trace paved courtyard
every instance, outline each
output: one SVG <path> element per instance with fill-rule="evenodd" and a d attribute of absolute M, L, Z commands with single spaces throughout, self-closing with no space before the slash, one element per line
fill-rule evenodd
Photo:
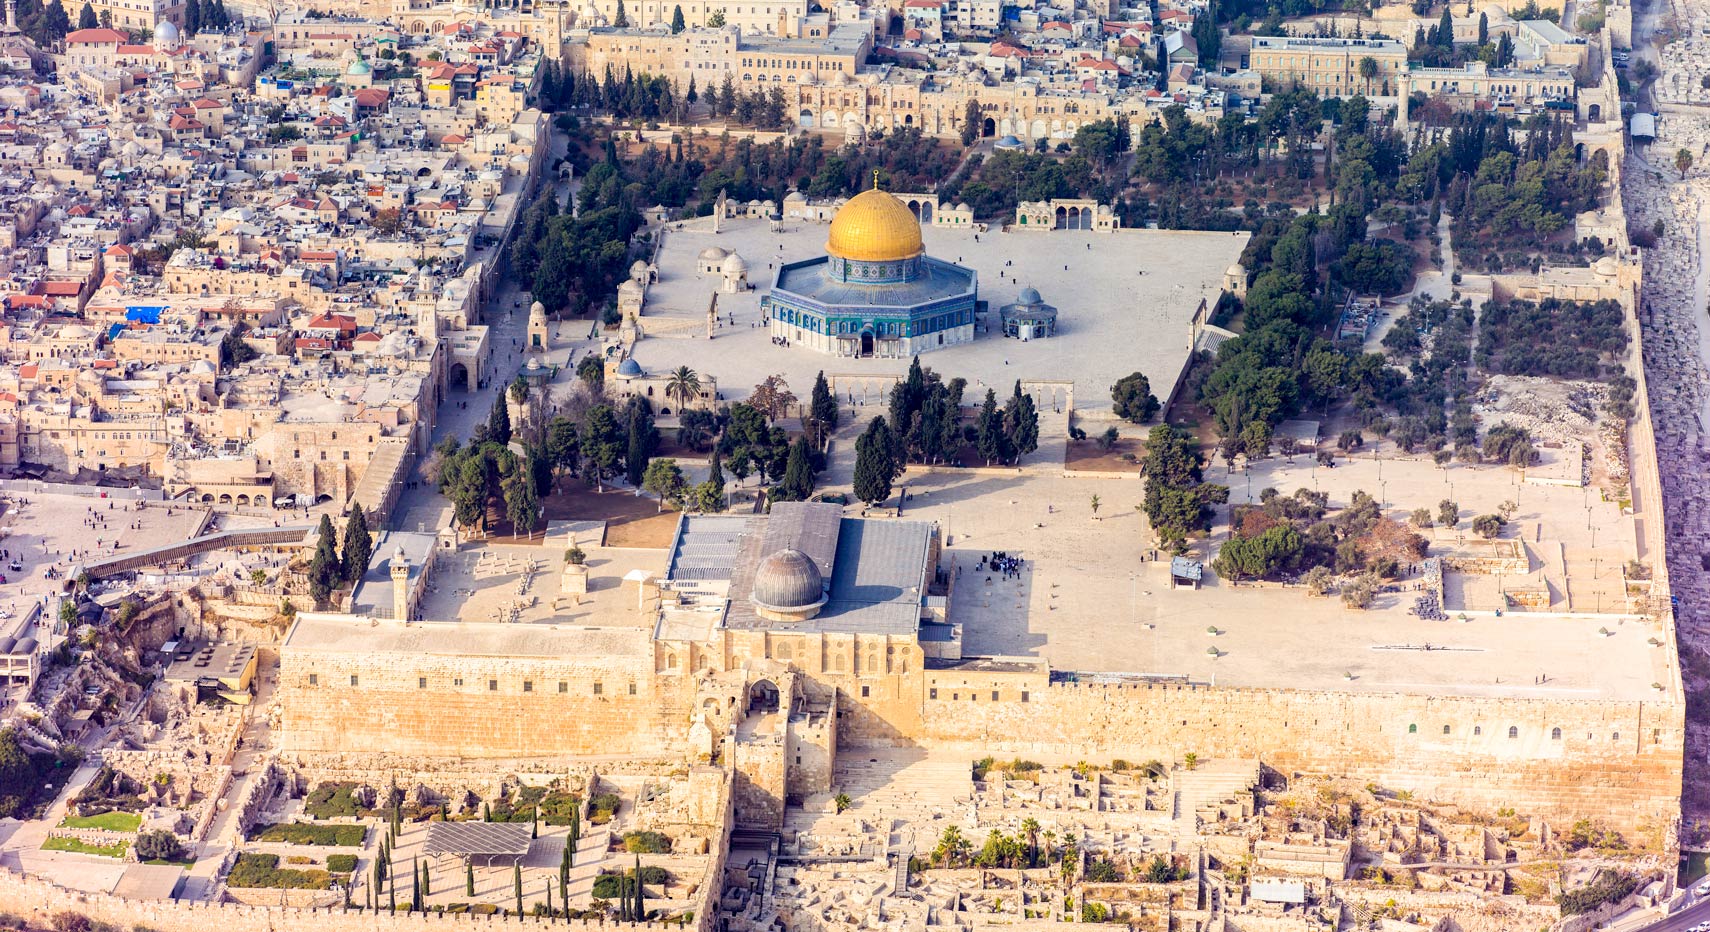
<path fill-rule="evenodd" d="M 923 231 L 927 254 L 976 269 L 988 319 L 995 322 L 998 308 L 1014 301 L 1023 287 L 1033 286 L 1060 312 L 1058 337 L 1022 343 L 980 329 L 974 342 L 922 355 L 923 362 L 948 377 L 963 376 L 976 391 L 991 386 L 1005 392 L 1016 379 L 1072 380 L 1077 409 L 1109 409 L 1111 384 L 1136 369 L 1148 375 L 1155 393 L 1165 398 L 1189 355 L 1190 322 L 1201 300 L 1215 304 L 1226 268 L 1238 260 L 1248 234 L 1131 230 L 1115 232 L 986 233 L 930 228 Z M 637 343 L 634 358 L 648 371 L 665 371 L 685 364 L 717 378 L 726 399 L 739 399 L 768 374 L 782 373 L 797 395 L 805 396 L 818 370 L 832 376 L 885 376 L 905 373 L 908 359 L 840 358 L 801 348 L 775 346 L 760 321 L 759 301 L 769 288 L 780 260 L 793 261 L 823 255 L 829 224 L 789 220 L 778 234 L 763 220 L 725 222 L 721 232 L 690 230 L 667 232 L 658 262 L 661 280 L 650 289 L 642 324 L 647 337 Z M 717 295 L 721 324 L 711 341 L 706 340 L 706 313 L 718 279 L 695 274 L 698 254 L 710 245 L 737 252 L 749 263 L 753 292 Z"/>
<path fill-rule="evenodd" d="M 1591 593 L 1619 594 L 1619 564 L 1632 553 L 1632 520 L 1592 491 L 1512 483 L 1512 471 L 1495 467 L 1439 469 L 1427 460 L 1384 460 L 1364 459 L 1318 470 L 1317 482 L 1339 509 L 1357 488 L 1384 495 L 1386 514 L 1399 520 L 1450 495 L 1461 504 L 1461 534 L 1474 515 L 1494 512 L 1502 501 L 1518 500 L 1509 536 L 1525 539 L 1534 572 L 1570 580 L 1574 611 L 1495 614 L 1495 577 L 1465 577 L 1490 586 L 1491 606 L 1450 621 L 1426 621 L 1407 613 L 1415 594 L 1408 579 L 1366 611 L 1346 609 L 1337 598 L 1312 598 L 1301 588 L 1234 586 L 1215 580 L 1200 590 L 1170 590 L 1166 562 L 1142 562 L 1152 552 L 1138 506 L 1144 489 L 1139 480 L 1072 478 L 1035 469 L 1013 477 L 912 471 L 903 479 L 913 496 L 904 518 L 938 521 L 952 538 L 947 557 L 960 569 L 950 617 L 964 626 L 964 654 L 1040 656 L 1062 671 L 1188 675 L 1198 680 L 1248 686 L 1581 698 L 1655 698 L 1654 682 L 1667 682 L 1668 651 L 1650 640 L 1663 637 L 1659 625 L 1616 615 Z M 1276 459 L 1257 464 L 1250 475 L 1212 470 L 1208 481 L 1229 483 L 1234 503 L 1274 486 L 1286 492 L 1316 482 L 1309 461 Z M 1023 558 L 1024 570 L 1014 581 L 976 568 L 981 556 L 995 549 Z M 1454 534 L 1443 532 L 1437 548 L 1455 546 Z"/>

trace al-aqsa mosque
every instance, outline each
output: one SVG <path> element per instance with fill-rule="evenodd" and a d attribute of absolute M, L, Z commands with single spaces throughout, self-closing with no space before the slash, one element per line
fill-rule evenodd
<path fill-rule="evenodd" d="M 835 213 L 823 256 L 780 266 L 770 293 L 761 301 L 761 311 L 773 336 L 799 346 L 838 356 L 904 358 L 973 340 L 978 286 L 974 270 L 925 255 L 919 221 L 900 200 L 875 186 L 848 201 Z"/>

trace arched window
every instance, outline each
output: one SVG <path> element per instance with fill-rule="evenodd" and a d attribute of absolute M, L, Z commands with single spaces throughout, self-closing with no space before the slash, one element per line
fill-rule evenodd
<path fill-rule="evenodd" d="M 1518 737 L 1518 728 L 1515 726 L 1511 726 L 1508 731 L 1508 736 L 1510 739 L 1514 739 Z"/>
<path fill-rule="evenodd" d="M 1447 725 L 1444 725 L 1442 731 L 1443 735 L 1449 735 L 1451 732 L 1451 726 Z"/>
<path fill-rule="evenodd" d="M 1413 734 L 1417 733 L 1418 729 L 1417 724 L 1409 724 L 1408 734 Z"/>
<path fill-rule="evenodd" d="M 1558 727 L 1552 728 L 1551 736 L 1552 740 L 1561 740 L 1562 736 L 1562 730 Z"/>
<path fill-rule="evenodd" d="M 1482 736 L 1482 726 L 1475 726 L 1473 732 L 1473 736 Z"/>

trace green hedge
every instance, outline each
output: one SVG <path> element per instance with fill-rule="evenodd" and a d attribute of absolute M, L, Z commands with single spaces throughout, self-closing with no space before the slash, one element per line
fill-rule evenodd
<path fill-rule="evenodd" d="M 326 862 L 328 871 L 337 874 L 349 874 L 355 870 L 358 856 L 350 854 L 334 854 L 327 857 Z"/>
<path fill-rule="evenodd" d="M 309 845 L 361 847 L 367 829 L 361 825 L 319 825 L 307 823 L 290 823 L 260 826 L 252 836 L 257 841 Z"/>
<path fill-rule="evenodd" d="M 227 877 L 227 886 L 241 888 L 299 889 L 325 890 L 331 887 L 334 878 L 327 871 L 319 869 L 279 869 L 277 854 L 243 853 L 238 858 Z"/>

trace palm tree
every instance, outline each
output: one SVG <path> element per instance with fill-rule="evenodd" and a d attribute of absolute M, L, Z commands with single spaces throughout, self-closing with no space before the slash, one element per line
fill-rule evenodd
<path fill-rule="evenodd" d="M 1369 56 L 1361 57 L 1358 65 L 1359 73 L 1364 81 L 1366 97 L 1371 95 L 1371 82 L 1377 76 L 1379 68 L 1375 59 Z"/>
<path fill-rule="evenodd" d="M 1038 847 L 1037 843 L 1040 826 L 1036 819 L 1028 816 L 1021 824 L 1021 829 L 1028 839 L 1028 866 L 1032 866 L 1036 859 Z"/>
<path fill-rule="evenodd" d="M 669 375 L 664 391 L 667 398 L 676 401 L 680 411 L 701 394 L 702 384 L 697 372 L 683 364 Z"/>

